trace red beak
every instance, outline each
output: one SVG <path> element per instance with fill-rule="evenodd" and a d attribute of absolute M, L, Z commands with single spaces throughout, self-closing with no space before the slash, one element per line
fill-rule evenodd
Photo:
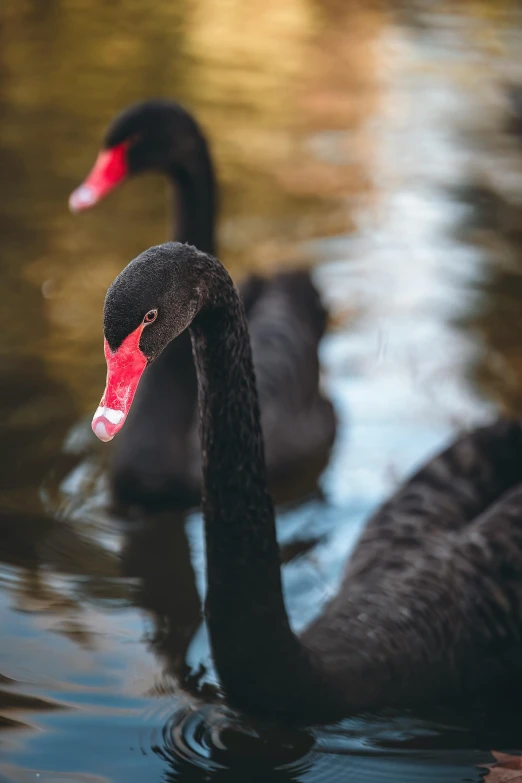
<path fill-rule="evenodd" d="M 105 391 L 93 418 L 92 429 L 99 439 L 103 441 L 110 441 L 123 426 L 131 406 L 140 379 L 147 365 L 147 359 L 139 347 L 140 338 L 145 324 L 141 324 L 138 328 L 127 336 L 116 352 L 112 353 L 106 339 L 104 343 L 104 351 L 107 364 L 107 377 Z"/>
<path fill-rule="evenodd" d="M 107 150 L 102 150 L 99 154 L 95 163 L 90 173 L 83 183 L 72 193 L 69 199 L 70 210 L 74 213 L 90 208 L 117 186 L 121 182 L 128 176 L 127 154 L 128 140 Z"/>

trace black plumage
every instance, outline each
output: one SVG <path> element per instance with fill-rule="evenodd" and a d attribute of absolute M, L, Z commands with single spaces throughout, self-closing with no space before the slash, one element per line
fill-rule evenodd
<path fill-rule="evenodd" d="M 330 721 L 350 712 L 387 705 L 400 706 L 431 702 L 520 697 L 522 648 L 522 430 L 519 421 L 502 420 L 463 436 L 414 475 L 371 517 L 352 555 L 337 595 L 299 638 L 291 630 L 283 601 L 273 508 L 267 485 L 256 381 L 244 307 L 225 269 L 217 260 L 186 245 L 171 243 L 151 249 L 130 263 L 108 291 L 104 314 L 105 334 L 109 337 L 121 306 L 126 308 L 134 324 L 152 307 L 159 308 L 158 320 L 144 331 L 140 347 L 151 360 L 187 327 L 191 335 L 198 377 L 208 587 L 205 610 L 214 661 L 226 698 L 232 705 L 252 715 L 300 723 Z"/>

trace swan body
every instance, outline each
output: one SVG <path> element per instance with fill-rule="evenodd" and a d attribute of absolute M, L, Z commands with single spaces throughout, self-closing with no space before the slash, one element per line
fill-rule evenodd
<path fill-rule="evenodd" d="M 308 271 L 281 272 L 269 280 L 252 274 L 240 286 L 251 333 L 260 397 L 269 481 L 279 500 L 289 500 L 310 492 L 327 463 L 335 436 L 336 420 L 332 405 L 319 388 L 318 346 L 328 318 Z M 125 430 L 113 449 L 110 475 L 113 497 L 118 507 L 139 506 L 149 508 L 188 507 L 200 501 L 201 469 L 196 410 L 197 382 L 188 332 L 167 347 L 160 358 L 145 373 Z M 179 197 L 174 199 L 173 232 L 177 239 L 194 245 L 206 252 L 215 253 L 216 184 L 207 140 L 193 117 L 175 102 L 154 100 L 134 105 L 117 117 L 107 132 L 104 147 L 87 179 L 69 198 L 72 211 L 88 209 L 128 177 L 152 170 L 162 171 Z"/>
<path fill-rule="evenodd" d="M 150 365 L 188 327 L 197 369 L 203 479 L 203 496 L 208 582 L 205 612 L 215 666 L 228 703 L 254 716 L 303 724 L 335 720 L 348 713 L 384 706 L 405 706 L 439 701 L 512 696 L 520 692 L 522 655 L 522 433 L 519 421 L 502 420 L 463 436 L 414 475 L 370 519 L 350 559 L 338 593 L 299 638 L 290 628 L 283 598 L 272 502 L 268 491 L 255 374 L 244 306 L 226 271 L 216 259 L 189 246 L 171 243 L 148 250 L 128 265 L 110 287 L 105 301 L 104 324 L 108 370 L 106 391 L 93 421 L 95 433 L 102 424 L 111 438 L 123 427 L 139 377 L 127 386 L 117 425 L 100 415 L 125 376 L 122 348 L 134 340 L 137 361 Z"/>

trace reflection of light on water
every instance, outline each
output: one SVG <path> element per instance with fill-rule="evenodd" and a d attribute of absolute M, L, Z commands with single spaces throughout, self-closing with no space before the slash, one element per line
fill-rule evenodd
<path fill-rule="evenodd" d="M 393 48 L 401 56 L 387 59 L 387 102 L 395 108 L 388 121 L 371 127 L 377 152 L 373 175 L 380 191 L 380 203 L 359 215 L 360 237 L 347 245 L 345 260 L 341 260 L 342 242 L 337 240 L 333 251 L 340 260 L 320 266 L 316 275 L 328 299 L 331 291 L 334 305 L 351 301 L 361 314 L 345 331 L 330 335 L 323 346 L 323 359 L 329 371 L 329 385 L 340 412 L 349 414 L 349 428 L 342 431 L 335 461 L 324 480 L 336 503 L 348 503 L 360 494 L 372 504 L 392 490 L 397 481 L 446 441 L 454 431 L 488 417 L 492 411 L 472 390 L 466 375 L 480 348 L 450 322 L 465 313 L 473 300 L 473 286 L 480 276 L 483 261 L 479 252 L 450 238 L 463 213 L 447 196 L 441 186 L 461 182 L 467 171 L 468 156 L 457 135 L 461 97 L 458 85 L 436 73 L 412 68 L 412 63 L 421 64 L 423 54 L 404 38 L 394 37 Z M 321 257 L 329 257 L 327 243 Z"/>
<path fill-rule="evenodd" d="M 388 103 L 395 108 L 388 121 L 371 127 L 377 151 L 373 174 L 380 196 L 379 203 L 358 214 L 359 236 L 344 243 L 342 238 L 312 244 L 307 254 L 318 255 L 326 262 L 315 271 L 318 282 L 331 306 L 341 309 L 350 301 L 358 315 L 342 330 L 328 336 L 321 347 L 327 383 L 342 423 L 333 459 L 323 479 L 327 494 L 337 508 L 337 524 L 326 544 L 316 554 L 333 590 L 342 572 L 342 565 L 369 513 L 410 473 L 450 440 L 454 433 L 491 417 L 494 410 L 473 390 L 467 375 L 481 348 L 451 323 L 465 314 L 474 302 L 474 286 L 480 278 L 484 261 L 479 250 L 461 244 L 452 237 L 464 211 L 449 200 L 444 188 L 465 180 L 470 159 L 458 135 L 462 94 L 454 80 L 413 67 L 422 61 L 423 54 L 404 38 L 396 37 L 393 46 L 402 56 L 388 59 L 387 81 Z"/>

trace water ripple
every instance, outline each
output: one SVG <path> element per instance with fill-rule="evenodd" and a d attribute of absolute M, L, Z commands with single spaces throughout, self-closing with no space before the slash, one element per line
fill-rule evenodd
<path fill-rule="evenodd" d="M 488 752 L 475 750 L 465 729 L 459 724 L 449 725 L 406 715 L 387 715 L 354 718 L 333 726 L 304 730 L 276 727 L 247 721 L 221 705 L 207 705 L 196 708 L 183 707 L 168 718 L 161 729 L 151 734 L 149 748 L 168 764 L 167 781 L 183 780 L 228 782 L 253 781 L 336 783 L 348 775 L 360 783 L 394 783 L 423 780 L 427 783 L 445 783 L 473 778 L 476 765 L 490 758 Z"/>
<path fill-rule="evenodd" d="M 172 715 L 164 725 L 161 734 L 161 744 L 153 746 L 153 750 L 169 764 L 174 780 L 183 775 L 184 781 L 191 770 L 193 777 L 200 770 L 202 781 L 209 776 L 214 780 L 230 780 L 239 774 L 248 775 L 248 779 L 263 780 L 270 774 L 270 780 L 293 781 L 298 779 L 311 768 L 313 757 L 311 752 L 315 742 L 313 734 L 308 731 L 248 723 L 221 705 L 206 705 L 196 709 L 187 708 Z"/>

